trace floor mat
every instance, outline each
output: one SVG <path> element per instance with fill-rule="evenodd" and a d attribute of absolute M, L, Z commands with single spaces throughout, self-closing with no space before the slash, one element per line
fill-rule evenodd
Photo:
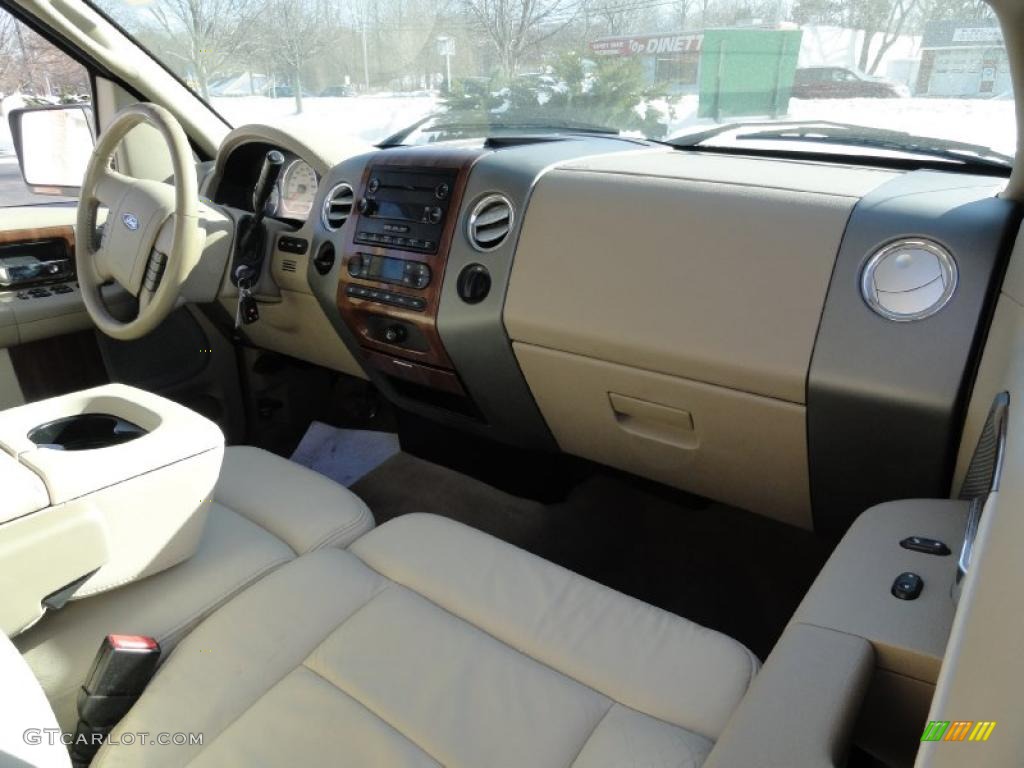
<path fill-rule="evenodd" d="M 367 502 L 379 523 L 408 512 L 429 512 L 453 518 L 498 537 L 606 585 L 738 639 L 762 659 L 766 657 L 829 554 L 830 546 L 809 533 L 733 507 L 679 494 L 674 495 L 618 474 L 595 474 L 574 487 L 563 501 L 547 505 L 510 495 L 470 477 L 401 452 L 355 483 L 352 489 Z"/>
<path fill-rule="evenodd" d="M 387 461 L 400 451 L 398 436 L 394 433 L 364 430 L 344 429 L 333 427 L 320 422 L 313 421 L 290 458 L 294 461 L 331 478 L 342 485 L 349 486 Z"/>

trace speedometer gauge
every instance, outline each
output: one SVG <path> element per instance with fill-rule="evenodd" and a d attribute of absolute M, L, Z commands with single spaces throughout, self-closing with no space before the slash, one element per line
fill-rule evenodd
<path fill-rule="evenodd" d="M 318 179 L 314 170 L 305 162 L 301 160 L 295 160 L 286 169 L 281 179 L 280 186 L 280 204 L 278 208 L 278 214 L 282 216 L 305 219 L 311 210 L 318 183 Z"/>

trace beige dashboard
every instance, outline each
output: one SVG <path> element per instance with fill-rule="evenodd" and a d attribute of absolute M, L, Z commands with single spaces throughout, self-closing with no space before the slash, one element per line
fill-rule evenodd
<path fill-rule="evenodd" d="M 774 161 L 655 152 L 612 155 L 565 164 L 542 177 L 533 193 L 517 249 L 504 318 L 523 372 L 560 446 L 565 450 L 802 526 L 810 527 L 805 408 L 806 381 L 811 355 L 837 252 L 853 206 L 863 195 L 893 175 L 889 172 Z"/>

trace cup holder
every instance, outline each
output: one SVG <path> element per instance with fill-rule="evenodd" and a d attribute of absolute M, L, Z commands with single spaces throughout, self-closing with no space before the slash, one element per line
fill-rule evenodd
<path fill-rule="evenodd" d="M 73 451 L 103 448 L 125 443 L 147 434 L 145 429 L 122 418 L 108 414 L 94 413 L 86 413 L 58 419 L 36 427 L 28 433 L 28 439 L 41 448 L 68 451 Z"/>

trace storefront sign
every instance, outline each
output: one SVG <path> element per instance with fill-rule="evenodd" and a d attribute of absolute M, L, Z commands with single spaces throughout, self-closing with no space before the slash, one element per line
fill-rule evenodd
<path fill-rule="evenodd" d="M 994 42 L 1001 43 L 1003 40 L 1001 28 L 997 26 L 992 27 L 970 28 L 956 28 L 953 33 L 953 42 Z"/>
<path fill-rule="evenodd" d="M 702 38 L 702 34 L 682 34 L 625 36 L 601 38 L 590 43 L 591 52 L 599 56 L 675 55 L 681 55 L 687 53 L 695 53 L 700 51 Z"/>

